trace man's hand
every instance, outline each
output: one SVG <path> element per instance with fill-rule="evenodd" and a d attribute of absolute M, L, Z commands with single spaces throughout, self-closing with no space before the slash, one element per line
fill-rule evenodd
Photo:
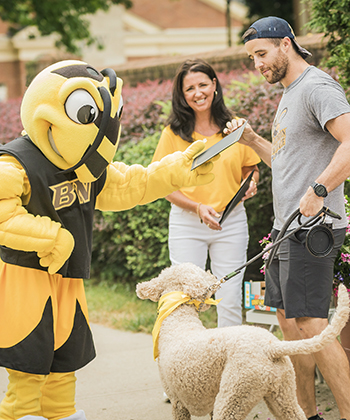
<path fill-rule="evenodd" d="M 249 124 L 247 124 L 239 141 L 241 143 L 249 146 L 254 139 L 255 139 L 256 135 L 252 128 Z M 241 118 L 239 119 L 232 119 L 230 122 L 229 120 L 226 124 L 226 128 L 222 131 L 226 134 L 230 134 L 236 130 L 243 125 L 246 121 L 246 120 Z"/>
<path fill-rule="evenodd" d="M 318 197 L 315 193 L 312 187 L 310 186 L 304 196 L 301 198 L 299 206 L 301 214 L 302 214 L 306 217 L 311 217 L 315 215 L 321 210 L 324 205 L 324 198 L 322 197 Z"/>
<path fill-rule="evenodd" d="M 271 160 L 272 146 L 271 142 L 263 138 L 255 132 L 249 124 L 246 124 L 242 135 L 239 141 L 242 144 L 251 147 L 268 166 L 271 167 Z M 224 130 L 224 134 L 230 134 L 238 128 L 242 126 L 246 120 L 241 118 L 239 119 L 233 119 L 226 123 L 226 127 Z"/>

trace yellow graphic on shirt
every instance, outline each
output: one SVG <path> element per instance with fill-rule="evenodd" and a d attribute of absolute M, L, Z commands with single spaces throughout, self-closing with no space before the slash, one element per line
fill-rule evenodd
<path fill-rule="evenodd" d="M 279 151 L 283 148 L 284 148 L 286 141 L 286 127 L 282 128 L 281 123 L 284 117 L 286 116 L 287 112 L 287 108 L 285 108 L 279 113 L 281 114 L 277 115 L 274 121 L 272 129 L 272 161 L 275 159 Z"/>
<path fill-rule="evenodd" d="M 89 202 L 91 197 L 91 183 L 82 183 L 77 179 L 71 181 L 66 181 L 62 183 L 48 187 L 54 192 L 52 202 L 56 211 L 62 208 L 71 206 L 78 196 L 79 203 L 82 204 Z"/>

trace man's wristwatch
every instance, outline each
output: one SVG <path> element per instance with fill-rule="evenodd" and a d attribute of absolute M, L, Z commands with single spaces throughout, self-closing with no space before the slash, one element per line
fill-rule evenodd
<path fill-rule="evenodd" d="M 316 183 L 318 182 L 313 182 L 311 185 L 315 193 L 318 197 L 323 197 L 323 198 L 327 197 L 328 193 L 326 187 L 322 184 Z"/>

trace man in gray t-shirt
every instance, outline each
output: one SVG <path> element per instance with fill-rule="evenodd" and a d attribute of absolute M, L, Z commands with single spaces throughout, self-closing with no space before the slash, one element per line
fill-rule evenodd
<path fill-rule="evenodd" d="M 272 127 L 272 144 L 260 136 L 247 124 L 240 141 L 254 149 L 272 170 L 272 186 L 275 218 L 273 234 L 280 230 L 294 211 L 299 208 L 303 216 L 312 217 L 325 205 L 342 216 L 341 220 L 333 220 L 334 249 L 327 257 L 317 258 L 309 253 L 303 242 L 303 233 L 282 242 L 279 251 L 266 272 L 266 287 L 265 304 L 276 307 L 280 326 L 286 341 L 312 337 L 321 333 L 328 323 L 328 312 L 332 289 L 334 260 L 344 240 L 347 223 L 344 206 L 343 183 L 350 175 L 350 106 L 340 85 L 324 72 L 308 64 L 305 60 L 311 54 L 297 43 L 291 27 L 285 20 L 275 17 L 267 17 L 254 22 L 243 37 L 247 53 L 254 62 L 255 66 L 270 84 L 279 82 L 285 87 Z M 331 345 L 311 356 L 294 356 L 292 359 L 296 373 L 298 401 L 309 420 L 321 419 L 316 411 L 315 390 L 315 361 L 329 386 L 337 403 L 342 420 L 350 420 L 350 372 L 348 359 L 340 343 L 336 339 Z M 226 132 L 230 132 L 243 124 L 242 120 L 228 122 Z"/>
<path fill-rule="evenodd" d="M 312 66 L 308 66 L 292 83 L 285 87 L 272 127 L 272 148 L 271 163 L 272 173 L 277 175 L 273 177 L 273 194 L 275 218 L 274 228 L 280 230 L 287 219 L 299 207 L 300 201 L 310 186 L 329 164 L 340 143 L 329 132 L 326 127 L 327 122 L 339 116 L 350 112 L 350 106 L 340 85 L 331 77 L 324 72 Z M 343 182 L 324 197 L 324 205 L 341 215 L 341 220 L 334 219 L 333 228 L 343 228 L 347 226 L 344 202 Z"/>

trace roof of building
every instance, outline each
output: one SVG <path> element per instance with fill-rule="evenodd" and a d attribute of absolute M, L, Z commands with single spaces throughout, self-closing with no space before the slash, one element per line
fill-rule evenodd
<path fill-rule="evenodd" d="M 160 29 L 175 28 L 194 28 L 217 27 L 222 27 L 226 26 L 226 17 L 225 10 L 222 6 L 223 1 L 213 0 L 151 0 L 132 0 L 133 4 L 132 8 L 127 10 L 143 19 L 157 25 Z M 242 20 L 240 16 L 234 16 L 231 12 L 232 22 L 233 25 L 242 25 Z"/>

